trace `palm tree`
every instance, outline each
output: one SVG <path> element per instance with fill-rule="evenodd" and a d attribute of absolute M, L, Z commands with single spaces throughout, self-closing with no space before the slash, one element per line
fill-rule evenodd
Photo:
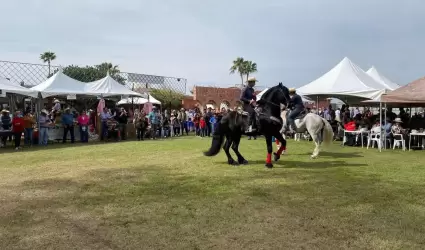
<path fill-rule="evenodd" d="M 48 75 L 50 78 L 51 66 L 51 61 L 52 61 L 56 59 L 56 56 L 54 52 L 47 51 L 40 55 L 40 59 L 45 63 L 47 62 L 48 64 Z"/>
<path fill-rule="evenodd" d="M 111 63 L 105 62 L 95 66 L 99 71 L 105 72 L 105 73 L 109 71 L 109 73 L 112 77 L 113 76 L 117 74 L 121 72 L 120 71 L 118 65 L 114 65 Z"/>
<path fill-rule="evenodd" d="M 241 78 L 241 82 L 243 86 L 244 82 L 243 76 L 245 75 L 245 70 L 244 68 L 245 64 L 245 60 L 241 57 L 237 57 L 233 62 L 233 64 L 231 68 L 230 69 L 230 74 L 235 74 L 233 73 L 238 72 Z"/>
<path fill-rule="evenodd" d="M 257 72 L 257 64 L 255 62 L 249 61 L 244 61 L 243 69 L 247 79 L 248 79 L 250 74 L 253 73 Z"/>

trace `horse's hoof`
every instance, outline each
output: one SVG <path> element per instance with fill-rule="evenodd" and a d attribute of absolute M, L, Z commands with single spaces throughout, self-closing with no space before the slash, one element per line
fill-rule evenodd
<path fill-rule="evenodd" d="M 239 164 L 246 165 L 248 164 L 248 161 L 244 159 L 240 161 L 239 160 Z"/>
<path fill-rule="evenodd" d="M 237 162 L 232 159 L 233 160 L 228 160 L 228 164 L 234 166 L 239 165 L 238 162 Z"/>
<path fill-rule="evenodd" d="M 278 153 L 273 153 L 274 157 L 274 161 L 278 161 L 280 159 L 280 155 L 276 154 Z"/>
<path fill-rule="evenodd" d="M 316 159 L 318 157 L 314 155 L 313 156 L 312 154 L 310 158 L 312 159 Z"/>
<path fill-rule="evenodd" d="M 273 168 L 273 164 L 271 163 L 267 163 L 266 162 L 265 167 L 269 168 Z"/>

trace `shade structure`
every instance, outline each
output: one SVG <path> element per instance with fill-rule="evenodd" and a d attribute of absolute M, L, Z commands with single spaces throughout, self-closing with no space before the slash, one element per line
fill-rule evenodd
<path fill-rule="evenodd" d="M 326 97 L 333 97 L 347 99 L 347 97 L 351 97 L 355 99 L 375 99 L 385 87 L 376 81 L 348 58 L 346 56 L 342 61 L 329 71 L 317 79 L 301 87 L 297 90 L 304 95 L 313 98 L 317 96 Z"/>
<path fill-rule="evenodd" d="M 302 99 L 304 103 L 313 103 L 315 102 L 311 99 L 307 97 L 301 95 Z M 257 95 L 257 99 L 258 101 L 261 97 L 269 88 L 267 88 L 265 89 L 258 94 Z"/>
<path fill-rule="evenodd" d="M 41 94 L 42 97 L 44 98 L 52 96 L 69 95 L 89 95 L 85 90 L 86 84 L 70 77 L 64 74 L 61 69 L 59 71 L 45 81 L 31 88 L 31 90 Z"/>
<path fill-rule="evenodd" d="M 1 90 L 3 94 L 4 92 L 9 93 L 24 95 L 24 96 L 37 97 L 38 93 L 38 92 L 32 90 L 21 86 L 19 84 L 13 83 L 6 79 L 7 78 L 0 77 L 0 90 Z"/>
<path fill-rule="evenodd" d="M 425 104 L 425 77 L 423 77 L 397 89 L 386 94 L 382 96 L 382 100 L 383 102 L 394 103 L 417 104 Z"/>
<path fill-rule="evenodd" d="M 117 96 L 121 96 L 125 95 L 126 96 L 143 97 L 147 97 L 147 95 L 136 92 L 129 89 L 125 86 L 121 84 L 111 77 L 108 72 L 108 75 L 100 80 L 88 83 L 85 86 L 85 92 L 88 93 L 98 95 L 105 97 Z"/>
<path fill-rule="evenodd" d="M 147 103 L 149 102 L 153 104 L 161 104 L 161 102 L 153 97 L 154 96 L 149 95 L 149 99 L 140 97 L 132 98 L 128 98 L 122 99 L 117 103 L 118 105 L 129 104 L 134 104 L 138 105 Z"/>
<path fill-rule="evenodd" d="M 366 100 L 361 102 L 364 103 L 378 103 L 378 104 L 382 101 L 382 97 L 387 93 L 391 91 L 384 89 L 386 90 L 382 90 L 377 96 L 372 99 Z"/>
<path fill-rule="evenodd" d="M 400 87 L 401 86 L 393 82 L 380 73 L 373 65 L 366 73 L 374 79 L 374 80 L 378 82 L 382 85 L 387 89 L 390 90 L 394 90 Z"/>

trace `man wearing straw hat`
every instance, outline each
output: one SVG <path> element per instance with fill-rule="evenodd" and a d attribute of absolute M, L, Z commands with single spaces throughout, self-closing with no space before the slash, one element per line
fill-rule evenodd
<path fill-rule="evenodd" d="M 289 105 L 289 107 L 292 111 L 289 113 L 287 121 L 287 128 L 289 128 L 291 133 L 294 133 L 296 129 L 295 120 L 305 109 L 303 101 L 302 102 L 302 97 L 296 93 L 296 89 L 294 88 L 290 88 L 289 90 L 289 94 L 291 98 Z"/>
<path fill-rule="evenodd" d="M 246 133 L 251 133 L 256 131 L 255 114 L 254 106 L 256 101 L 256 99 L 255 92 L 253 87 L 254 87 L 257 81 L 255 77 L 249 77 L 247 80 L 247 84 L 245 88 L 243 89 L 241 93 L 240 100 L 243 104 L 243 110 L 249 114 L 248 117 Z"/>

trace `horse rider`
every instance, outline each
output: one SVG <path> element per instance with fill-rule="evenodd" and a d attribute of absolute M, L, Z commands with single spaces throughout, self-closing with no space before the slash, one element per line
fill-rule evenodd
<path fill-rule="evenodd" d="M 291 133 L 294 133 L 296 129 L 295 120 L 305 109 L 305 107 L 301 96 L 296 93 L 296 89 L 294 88 L 290 88 L 289 90 L 289 94 L 291 98 L 288 107 L 292 110 L 288 116 L 287 123 L 288 128 L 289 128 Z"/>
<path fill-rule="evenodd" d="M 256 97 L 255 92 L 253 87 L 254 87 L 257 81 L 255 77 L 249 77 L 247 80 L 247 84 L 245 88 L 243 89 L 241 93 L 240 100 L 243 104 L 243 110 L 248 113 L 247 129 L 245 131 L 246 133 L 250 133 L 255 132 L 256 129 L 255 114 L 254 106 L 256 102 Z"/>

